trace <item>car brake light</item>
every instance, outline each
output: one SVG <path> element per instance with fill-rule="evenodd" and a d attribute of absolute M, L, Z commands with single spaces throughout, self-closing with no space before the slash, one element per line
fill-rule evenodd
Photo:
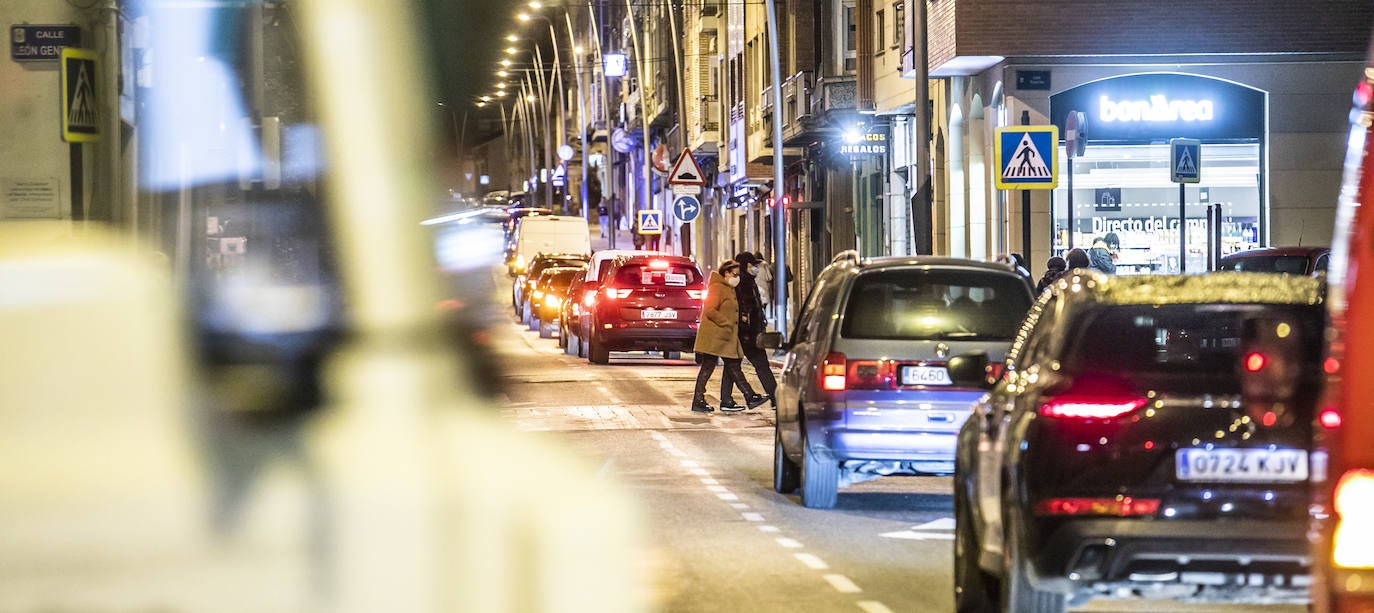
<path fill-rule="evenodd" d="M 1247 372 L 1255 373 L 1263 369 L 1267 362 L 1267 359 L 1263 353 L 1257 352 L 1251 352 L 1244 357 L 1244 367 Z"/>
<path fill-rule="evenodd" d="M 1123 416 L 1143 407 L 1148 403 L 1149 399 L 1130 390 L 1125 381 L 1110 377 L 1083 377 L 1074 381 L 1069 388 L 1060 393 L 1046 396 L 1038 411 L 1041 415 L 1054 418 L 1087 419 L 1108 419 Z"/>
<path fill-rule="evenodd" d="M 1322 426 L 1328 429 L 1334 429 L 1340 427 L 1342 422 L 1342 418 L 1339 412 L 1331 408 L 1326 408 L 1319 415 L 1319 421 Z"/>
<path fill-rule="evenodd" d="M 561 307 L 562 301 L 559 297 L 555 296 L 549 296 L 547 300 L 544 301 L 544 305 L 550 308 L 557 309 Z"/>
<path fill-rule="evenodd" d="M 846 387 L 846 357 L 843 353 L 833 352 L 826 356 L 821 368 L 821 386 L 824 391 L 844 391 Z"/>
<path fill-rule="evenodd" d="M 608 286 L 602 289 L 608 299 L 616 299 L 627 298 L 630 294 L 632 290 L 628 289 L 620 289 Z"/>
<path fill-rule="evenodd" d="M 669 265 L 668 261 L 662 260 L 652 260 L 649 264 L 649 268 L 657 270 L 664 270 L 668 269 Z"/>
<path fill-rule="evenodd" d="M 1146 516 L 1155 514 L 1160 504 L 1160 499 L 1137 499 L 1125 496 L 1120 496 L 1113 498 L 1054 498 L 1042 500 L 1036 504 L 1035 510 L 1037 515 L 1071 515 L 1128 516 Z"/>
<path fill-rule="evenodd" d="M 849 360 L 847 371 L 847 388 L 852 389 L 894 389 L 895 375 L 895 361 L 891 360 L 881 359 L 879 360 Z"/>
<path fill-rule="evenodd" d="M 582 303 L 585 307 L 590 307 L 594 306 L 598 292 L 594 290 L 584 292 Z"/>
<path fill-rule="evenodd" d="M 705 290 L 697 289 L 689 289 L 687 291 L 690 298 L 697 300 L 704 300 L 705 296 Z"/>
<path fill-rule="evenodd" d="M 1332 537 L 1332 561 L 1336 566 L 1348 568 L 1374 568 L 1374 523 L 1368 520 L 1374 516 L 1374 470 L 1358 469 L 1346 472 L 1337 483 L 1333 494 L 1334 509 L 1338 516 Z"/>

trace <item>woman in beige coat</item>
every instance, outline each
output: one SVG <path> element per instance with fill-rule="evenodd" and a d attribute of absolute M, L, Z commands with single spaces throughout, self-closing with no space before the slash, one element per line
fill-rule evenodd
<path fill-rule="evenodd" d="M 739 283 L 739 264 L 732 260 L 727 260 L 711 273 L 706 298 L 702 309 L 694 347 L 696 359 L 700 367 L 696 382 L 691 410 L 698 412 L 710 412 L 716 410 L 705 400 L 705 389 L 719 361 L 723 359 L 729 376 L 724 381 L 732 378 L 748 398 L 756 395 L 745 381 L 741 367 L 742 351 L 738 336 L 739 308 L 734 287 Z M 723 411 L 742 411 L 744 407 L 722 407 Z"/>

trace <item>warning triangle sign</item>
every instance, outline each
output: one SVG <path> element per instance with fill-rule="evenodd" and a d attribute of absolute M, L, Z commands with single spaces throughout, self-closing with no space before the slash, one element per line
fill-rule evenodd
<path fill-rule="evenodd" d="M 1008 179 L 1015 178 L 1042 177 L 1047 178 L 1051 176 L 1051 171 L 1046 162 L 1044 157 L 1037 149 L 1029 133 L 1024 133 L 1014 152 L 1010 157 L 1002 173 L 1003 177 Z"/>
<path fill-rule="evenodd" d="M 668 175 L 670 185 L 691 185 L 704 186 L 706 182 L 701 169 L 692 156 L 690 148 L 684 148 Z"/>
<path fill-rule="evenodd" d="M 1196 165 L 1192 157 L 1190 148 L 1182 146 L 1180 155 L 1177 163 L 1176 174 L 1181 175 L 1193 175 L 1197 173 Z"/>

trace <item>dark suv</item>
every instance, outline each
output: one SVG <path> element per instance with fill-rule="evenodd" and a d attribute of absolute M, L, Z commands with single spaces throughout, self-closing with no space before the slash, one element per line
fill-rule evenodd
<path fill-rule="evenodd" d="M 939 257 L 859 259 L 855 252 L 845 252 L 821 272 L 795 324 L 776 393 L 774 490 L 787 494 L 800 487 L 804 506 L 827 509 L 837 503 L 837 488 L 888 474 L 952 473 L 956 434 L 973 404 L 984 392 L 980 387 L 955 385 L 946 372 L 946 359 L 953 354 L 981 351 L 1001 357 L 1033 301 L 1030 287 L 1024 278 L 1001 264 Z"/>
<path fill-rule="evenodd" d="M 604 277 L 593 302 L 582 317 L 587 324 L 587 356 L 590 363 L 607 364 L 611 351 L 662 351 L 665 358 L 673 358 L 679 351 L 692 351 L 705 290 L 705 280 L 692 259 L 681 256 L 658 255 L 636 255 L 617 258 Z"/>
<path fill-rule="evenodd" d="M 1259 273 L 1217 273 L 1208 275 L 1115 277 L 1080 269 L 1059 280 L 1028 315 L 988 396 L 979 402 L 959 435 L 954 504 L 956 524 L 955 595 L 958 611 L 1058 612 L 1093 597 L 1216 598 L 1245 603 L 1306 602 L 1312 567 L 1305 534 L 1309 505 L 1309 456 L 1315 400 L 1322 378 L 1323 288 L 1315 278 Z M 966 383 L 984 377 L 986 357 L 968 354 L 951 360 L 951 377 Z"/>

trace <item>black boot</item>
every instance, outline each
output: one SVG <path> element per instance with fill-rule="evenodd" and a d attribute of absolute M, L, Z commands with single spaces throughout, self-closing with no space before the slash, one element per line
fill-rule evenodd
<path fill-rule="evenodd" d="M 754 394 L 746 397 L 746 406 L 751 410 L 761 405 L 770 401 L 770 397 L 758 394 Z"/>
<path fill-rule="evenodd" d="M 715 410 L 711 405 L 704 400 L 695 400 L 690 407 L 693 412 L 709 413 Z"/>
<path fill-rule="evenodd" d="M 744 411 L 745 407 L 738 405 L 732 398 L 728 398 L 721 401 L 720 408 L 722 411 L 729 412 Z"/>

